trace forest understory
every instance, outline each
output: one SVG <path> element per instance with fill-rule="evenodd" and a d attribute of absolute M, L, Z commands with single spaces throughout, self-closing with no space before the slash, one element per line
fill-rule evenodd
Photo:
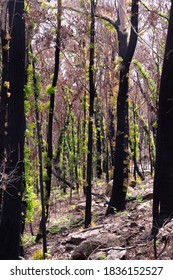
<path fill-rule="evenodd" d="M 155 242 L 150 236 L 152 225 L 152 200 L 153 178 L 149 175 L 144 182 L 138 183 L 135 188 L 129 188 L 127 198 L 126 211 L 111 215 L 105 216 L 106 209 L 104 200 L 100 198 L 93 196 L 92 207 L 92 211 L 93 221 L 91 225 L 88 229 L 84 229 L 84 222 L 85 200 L 83 193 L 79 195 L 74 192 L 71 203 L 69 203 L 69 196 L 58 201 L 52 198 L 50 219 L 47 226 L 47 240 L 48 250 L 47 259 L 68 260 L 74 259 L 79 260 L 83 259 L 88 260 L 109 260 L 113 259 L 136 260 L 155 260 L 153 259 L 168 260 L 173 259 L 173 237 L 171 233 L 172 222 L 168 223 L 159 233 Z M 23 238 L 25 255 L 25 259 L 42 259 L 42 242 L 34 243 L 35 237 L 31 235 L 30 225 L 26 225 L 25 233 Z M 106 183 L 102 180 L 95 182 L 94 190 L 100 194 L 105 193 Z M 36 221 L 32 224 L 33 232 L 38 228 Z"/>

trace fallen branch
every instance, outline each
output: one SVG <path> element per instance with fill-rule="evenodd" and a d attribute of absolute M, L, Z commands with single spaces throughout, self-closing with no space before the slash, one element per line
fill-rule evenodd
<path fill-rule="evenodd" d="M 73 191 L 75 188 L 75 186 L 73 185 L 68 181 L 60 176 L 56 171 L 52 171 L 53 175 L 60 181 L 67 185 L 67 187 L 71 188 Z"/>
<path fill-rule="evenodd" d="M 103 251 L 116 250 L 120 250 L 118 251 L 123 250 L 121 251 L 125 250 L 129 250 L 132 249 L 136 247 L 136 245 L 132 245 L 134 246 L 122 247 L 117 247 L 119 246 L 115 247 L 111 247 L 100 249 L 99 250 Z"/>

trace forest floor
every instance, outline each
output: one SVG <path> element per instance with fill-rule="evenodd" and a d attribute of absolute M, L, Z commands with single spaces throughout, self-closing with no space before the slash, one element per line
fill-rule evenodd
<path fill-rule="evenodd" d="M 55 193 L 52 197 L 50 220 L 47 226 L 47 240 L 48 252 L 47 259 L 65 260 L 76 259 L 80 260 L 85 259 L 93 260 L 98 259 L 107 259 L 146 260 L 161 259 L 168 260 L 173 259 L 173 223 L 169 222 L 170 228 L 165 232 L 159 233 L 154 248 L 154 242 L 150 237 L 152 225 L 152 197 L 153 179 L 149 176 L 146 180 L 138 184 L 134 189 L 129 187 L 127 197 L 136 197 L 134 201 L 127 202 L 126 211 L 112 215 L 105 216 L 106 208 L 104 201 L 97 197 L 93 196 L 92 209 L 92 224 L 88 229 L 84 229 L 85 201 L 82 191 L 80 195 L 73 193 L 71 204 L 69 201 L 69 194 L 58 200 Z M 42 241 L 36 244 L 34 241 L 35 237 L 31 235 L 29 226 L 27 224 L 24 237 L 24 243 L 25 259 L 41 259 L 42 255 Z M 101 181 L 94 185 L 94 191 L 101 194 L 105 192 L 106 182 Z M 34 229 L 39 227 L 36 223 L 32 225 Z"/>

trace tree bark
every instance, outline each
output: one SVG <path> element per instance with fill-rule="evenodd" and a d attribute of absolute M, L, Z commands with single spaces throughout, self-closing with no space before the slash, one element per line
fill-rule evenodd
<path fill-rule="evenodd" d="M 8 43 L 4 51 L 8 52 L 8 58 L 6 58 L 6 53 L 3 59 L 8 60 L 8 65 L 7 74 L 4 79 L 9 78 L 4 82 L 8 82 L 5 87 L 9 90 L 5 92 L 9 98 L 6 101 L 6 120 L 4 142 L 1 144 L 4 150 L 4 154 L 6 158 L 6 172 L 10 179 L 10 173 L 14 171 L 14 175 L 10 182 L 11 188 L 7 183 L 6 188 L 3 192 L 2 209 L 2 214 L 0 226 L 0 260 L 14 260 L 19 258 L 20 248 L 20 239 L 22 220 L 22 196 L 23 190 L 22 177 L 24 168 L 23 161 L 25 121 L 24 112 L 24 96 L 25 74 L 25 24 L 23 16 L 24 10 L 24 0 L 13 1 L 11 0 L 8 5 L 9 18 L 8 16 L 10 33 L 8 36 Z"/>
<path fill-rule="evenodd" d="M 53 92 L 50 96 L 50 105 L 48 121 L 47 136 L 47 158 L 46 169 L 47 173 L 46 186 L 46 192 L 45 196 L 46 196 L 45 200 L 46 206 L 46 220 L 47 220 L 49 212 L 49 201 L 51 189 L 52 168 L 53 153 L 52 142 L 53 122 L 54 109 L 55 101 L 55 93 Z M 54 90 L 57 85 L 59 71 L 60 55 L 60 40 L 61 23 L 62 5 L 62 1 L 58 0 L 57 22 L 57 33 L 55 53 L 55 61 L 54 74 L 52 83 L 52 87 Z"/>
<path fill-rule="evenodd" d="M 87 166 L 87 178 L 86 197 L 86 201 L 85 222 L 85 227 L 89 226 L 91 222 L 91 202 L 92 198 L 91 194 L 92 182 L 91 184 L 92 178 L 92 165 L 93 139 L 93 125 L 94 105 L 95 92 L 94 73 L 94 54 L 95 50 L 94 46 L 95 40 L 95 1 L 91 0 L 91 16 L 90 37 L 90 55 L 89 76 L 89 87 L 90 95 L 89 114 L 88 135 L 88 145 Z"/>
<path fill-rule="evenodd" d="M 159 115 L 157 132 L 156 143 L 156 164 L 154 182 L 153 212 L 153 221 L 152 234 L 156 234 L 161 226 L 173 216 L 173 159 L 173 125 L 172 127 L 173 119 L 173 81 L 172 77 L 173 69 L 173 28 L 172 30 L 173 22 L 173 1 L 171 1 L 170 17 L 169 22 L 166 44 L 162 72 L 160 88 L 159 97 Z"/>
<path fill-rule="evenodd" d="M 106 213 L 114 213 L 116 208 L 116 211 L 121 211 L 125 209 L 125 201 L 128 184 L 129 170 L 129 133 L 128 100 L 129 74 L 129 70 L 130 66 L 136 46 L 137 42 L 138 22 L 138 0 L 132 0 L 131 17 L 131 30 L 129 42 L 128 44 L 127 39 L 127 34 L 125 29 L 124 14 L 122 2 L 118 8 L 118 20 L 114 25 L 117 29 L 119 45 L 119 55 L 122 59 L 120 74 L 119 90 L 118 94 L 117 103 L 117 123 L 116 142 L 115 157 L 114 180 L 112 194 L 109 206 Z"/>
<path fill-rule="evenodd" d="M 96 136 L 96 170 L 97 178 L 101 178 L 102 172 L 102 160 L 101 162 L 102 155 L 102 151 L 101 134 L 101 109 L 100 102 L 98 94 L 96 94 L 96 98 L 95 113 L 95 118 Z"/>
<path fill-rule="evenodd" d="M 8 71 L 9 53 L 9 49 L 4 49 L 6 48 L 4 47 L 9 45 L 9 42 L 6 37 L 7 33 L 6 28 L 7 30 L 6 24 L 7 10 L 8 2 L 4 2 L 1 8 L 2 8 L 0 21 L 1 33 L 2 53 L 2 82 L 0 94 L 0 116 L 1 114 L 0 123 L 0 165 L 3 158 L 4 150 L 4 140 L 5 120 L 6 109 L 7 99 L 7 95 L 8 89 L 5 85 L 5 81 L 8 81 Z"/>

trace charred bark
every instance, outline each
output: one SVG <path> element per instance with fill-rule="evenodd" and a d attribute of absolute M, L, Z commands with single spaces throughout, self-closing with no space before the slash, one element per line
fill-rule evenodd
<path fill-rule="evenodd" d="M 173 69 L 173 28 L 172 30 L 173 22 L 173 1 L 172 1 L 170 12 L 170 16 L 167 36 L 161 80 L 159 96 L 159 114 L 157 134 L 156 141 L 156 164 L 154 182 L 153 212 L 153 223 L 152 234 L 156 234 L 161 226 L 173 216 L 173 159 L 173 125 L 172 127 L 173 119 L 173 81 L 172 77 Z"/>
<path fill-rule="evenodd" d="M 92 185 L 92 165 L 93 139 L 93 126 L 94 106 L 95 91 L 94 74 L 94 54 L 95 50 L 94 46 L 95 40 L 95 1 L 91 0 L 91 16 L 90 37 L 90 55 L 89 76 L 89 87 L 90 95 L 89 114 L 88 135 L 88 145 L 87 166 L 87 178 L 86 197 L 86 201 L 85 222 L 85 227 L 89 226 L 91 222 L 91 203 L 92 197 L 91 193 Z"/>
<path fill-rule="evenodd" d="M 51 189 L 52 169 L 53 152 L 52 143 L 53 124 L 53 120 L 55 101 L 55 92 L 53 92 L 50 96 L 50 104 L 48 120 L 47 142 L 47 158 L 46 169 L 47 173 L 46 188 L 46 197 L 45 201 L 46 205 L 46 220 L 47 220 L 49 212 L 49 201 Z M 60 55 L 60 39 L 61 21 L 62 5 L 62 1 L 58 0 L 58 8 L 57 19 L 58 23 L 57 30 L 56 47 L 55 52 L 55 60 L 54 75 L 52 83 L 52 87 L 54 90 L 57 85 L 59 71 Z"/>
<path fill-rule="evenodd" d="M 8 4 L 8 11 L 9 15 L 7 18 L 9 21 L 10 34 L 8 34 L 8 43 L 4 49 L 8 54 L 3 53 L 3 61 L 5 62 L 4 69 L 4 76 L 6 84 L 6 90 L 5 94 L 7 98 L 3 104 L 6 113 L 5 114 L 6 121 L 5 130 L 1 132 L 6 134 L 0 139 L 1 143 L 1 153 L 3 151 L 6 161 L 6 172 L 9 177 L 12 171 L 14 175 L 11 179 L 10 184 L 6 184 L 6 190 L 3 191 L 2 208 L 2 214 L 0 226 L 0 260 L 14 260 L 19 258 L 20 250 L 20 240 L 22 221 L 22 195 L 23 191 L 22 176 L 24 168 L 23 161 L 25 121 L 24 112 L 24 96 L 25 74 L 25 24 L 23 16 L 24 10 L 24 0 L 13 1 L 11 0 Z M 6 68 L 6 63 L 8 60 L 8 68 Z"/>
<path fill-rule="evenodd" d="M 129 42 L 128 44 L 127 39 L 127 34 L 124 29 L 124 16 L 122 16 L 123 11 L 121 5 L 118 10 L 118 19 L 115 26 L 117 30 L 119 45 L 119 55 L 122 59 L 122 63 L 120 72 L 120 76 L 119 89 L 117 101 L 117 123 L 116 140 L 115 159 L 114 178 L 113 189 L 111 198 L 110 203 L 107 210 L 107 214 L 112 213 L 116 211 L 121 211 L 125 209 L 125 201 L 127 188 L 128 184 L 129 170 L 129 133 L 128 98 L 129 76 L 129 70 L 130 66 L 136 46 L 137 42 L 138 22 L 138 0 L 132 0 L 131 17 L 131 30 Z"/>

